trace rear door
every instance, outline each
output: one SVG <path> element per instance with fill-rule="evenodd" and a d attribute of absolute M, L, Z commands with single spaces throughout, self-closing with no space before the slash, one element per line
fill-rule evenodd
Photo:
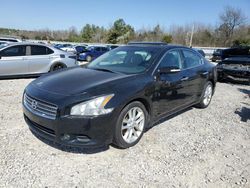
<path fill-rule="evenodd" d="M 26 60 L 25 62 L 26 52 L 26 46 L 24 45 L 18 45 L 14 46 L 11 46 L 2 50 L 0 53 L 0 76 L 4 76 L 21 75 L 28 74 L 28 64 Z"/>
<path fill-rule="evenodd" d="M 104 47 L 101 47 L 101 54 L 103 54 L 107 52 L 108 50 L 109 52 L 108 48 Z"/>
<path fill-rule="evenodd" d="M 95 51 L 94 49 L 95 54 L 95 58 L 100 57 L 98 56 L 102 55 L 102 52 L 101 47 L 95 47 Z"/>
<path fill-rule="evenodd" d="M 190 102 L 192 102 L 197 101 L 197 100 L 200 96 L 203 90 L 203 86 L 204 86 L 207 79 L 209 73 L 204 65 L 204 60 L 202 56 L 201 58 L 201 55 L 194 51 L 189 49 L 182 49 L 183 61 L 183 74 L 185 75 L 186 81 L 186 87 L 188 88 L 189 92 L 189 93 L 192 97 L 190 98 Z"/>
<path fill-rule="evenodd" d="M 49 70 L 51 59 L 51 54 L 55 53 L 49 48 L 45 46 L 37 45 L 29 45 L 27 49 L 27 54 L 26 58 L 28 62 L 28 68 L 30 73 L 32 74 L 36 74 L 48 72 Z"/>

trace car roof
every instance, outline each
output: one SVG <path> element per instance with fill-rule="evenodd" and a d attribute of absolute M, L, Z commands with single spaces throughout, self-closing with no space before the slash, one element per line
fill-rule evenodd
<path fill-rule="evenodd" d="M 129 42 L 131 43 L 127 43 L 129 44 L 125 46 L 129 46 L 142 47 L 150 47 L 162 49 L 166 49 L 166 50 L 174 48 L 180 48 L 193 49 L 185 46 L 173 44 L 170 44 L 162 42 Z"/>
<path fill-rule="evenodd" d="M 21 45 L 31 45 L 42 46 L 47 47 L 53 49 L 53 51 L 60 51 L 60 53 L 68 53 L 66 52 L 61 50 L 54 47 L 55 46 L 50 45 L 37 43 L 27 42 L 17 42 L 13 43 L 6 43 L 5 45 L 1 50 L 5 49 L 9 47 Z"/>
<path fill-rule="evenodd" d="M 21 45 L 32 45 L 43 46 L 47 46 L 51 47 L 51 46 L 44 44 L 39 43 L 25 42 L 16 42 L 14 43 L 8 43 L 8 46 L 12 46 Z"/>
<path fill-rule="evenodd" d="M 107 48 L 107 46 L 105 45 L 89 45 L 86 47 L 103 47 Z"/>

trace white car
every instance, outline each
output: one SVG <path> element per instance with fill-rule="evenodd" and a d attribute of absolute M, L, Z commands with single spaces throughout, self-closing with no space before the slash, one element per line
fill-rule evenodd
<path fill-rule="evenodd" d="M 54 47 L 41 44 L 29 43 L 11 43 L 5 44 L 0 45 L 0 78 L 25 77 L 30 77 L 37 76 L 42 74 L 64 68 L 78 66 L 77 59 L 76 55 L 62 51 L 62 50 L 54 48 Z"/>
<path fill-rule="evenodd" d="M 69 46 L 60 48 L 62 50 L 76 54 L 79 54 L 84 52 L 84 50 L 86 50 L 87 45 L 71 45 L 73 46 Z"/>
<path fill-rule="evenodd" d="M 15 42 L 22 42 L 22 40 L 20 39 L 15 38 L 11 37 L 0 37 L 0 42 L 4 42 L 8 43 Z"/>

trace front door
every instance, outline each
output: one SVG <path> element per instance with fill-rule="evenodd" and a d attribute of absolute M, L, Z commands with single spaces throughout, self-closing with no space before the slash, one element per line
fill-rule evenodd
<path fill-rule="evenodd" d="M 27 46 L 21 45 L 15 45 L 17 46 L 12 46 L 2 50 L 0 53 L 0 76 L 6 76 L 19 75 L 23 75 L 28 74 L 28 68 L 27 61 L 25 61 L 26 47 Z"/>
<path fill-rule="evenodd" d="M 166 53 L 162 59 L 158 68 L 155 74 L 155 91 L 153 97 L 153 107 L 155 118 L 169 112 L 174 111 L 190 103 L 192 96 L 192 91 L 189 90 L 189 82 L 190 84 L 189 76 L 186 71 L 182 71 L 182 58 L 180 50 L 171 50 Z M 173 66 L 175 71 L 166 73 L 160 71 L 160 70 L 173 68 Z"/>

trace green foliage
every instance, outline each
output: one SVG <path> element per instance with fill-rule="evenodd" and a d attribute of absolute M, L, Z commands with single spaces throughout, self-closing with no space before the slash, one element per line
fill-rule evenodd
<path fill-rule="evenodd" d="M 233 47 L 244 46 L 249 46 L 250 44 L 250 39 L 238 39 L 234 40 L 232 45 Z"/>
<path fill-rule="evenodd" d="M 162 42 L 171 43 L 173 39 L 172 35 L 165 34 L 164 36 L 163 34 L 162 41 Z"/>
<path fill-rule="evenodd" d="M 81 33 L 81 37 L 83 42 L 87 42 L 87 43 L 92 41 L 92 38 L 94 34 L 94 27 L 95 27 L 94 25 L 86 24 L 82 29 Z"/>
<path fill-rule="evenodd" d="M 107 35 L 107 42 L 110 43 L 114 44 L 119 43 L 126 43 L 131 40 L 134 36 L 135 33 L 133 27 L 129 25 L 127 25 L 123 19 L 119 19 L 115 21 L 112 27 L 109 31 Z"/>

